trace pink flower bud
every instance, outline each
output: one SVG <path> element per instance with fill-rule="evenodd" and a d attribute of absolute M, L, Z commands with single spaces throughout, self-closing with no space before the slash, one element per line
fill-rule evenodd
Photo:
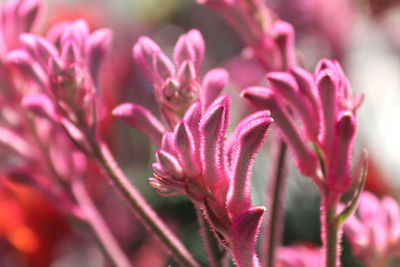
<path fill-rule="evenodd" d="M 187 33 L 187 37 L 188 39 L 192 45 L 195 52 L 196 58 L 195 65 L 197 74 L 198 73 L 200 73 L 203 62 L 205 47 L 205 43 L 203 38 L 200 32 L 196 29 L 192 29 Z"/>
<path fill-rule="evenodd" d="M 304 126 L 305 131 L 307 135 L 311 141 L 316 142 L 317 140 L 319 125 L 317 118 L 314 116 L 315 110 L 313 111 L 307 100 L 299 91 L 299 89 L 295 79 L 289 73 L 283 72 L 270 72 L 266 77 L 275 93 L 281 96 L 286 99 L 291 107 L 293 107 L 296 112 L 301 119 Z"/>
<path fill-rule="evenodd" d="M 202 106 L 204 110 L 213 102 L 227 84 L 229 77 L 228 72 L 224 69 L 217 68 L 219 69 L 213 69 L 207 72 L 202 81 L 202 89 L 199 93 L 199 97 L 203 106 Z"/>
<path fill-rule="evenodd" d="M 110 45 L 112 34 L 110 30 L 106 28 L 97 30 L 90 35 L 87 39 L 85 43 L 85 49 L 86 63 L 90 73 L 98 88 L 98 81 L 99 71 L 102 63 L 108 51 Z"/>
<path fill-rule="evenodd" d="M 179 194 L 181 193 L 172 186 L 162 182 L 164 181 L 156 178 L 149 178 L 150 185 L 155 189 L 158 194 L 168 197 L 169 196 L 174 196 Z"/>
<path fill-rule="evenodd" d="M 237 127 L 235 145 L 237 147 L 233 161 L 233 169 L 232 178 L 227 198 L 227 207 L 232 216 L 235 217 L 249 208 L 251 204 L 250 189 L 250 183 L 251 171 L 254 161 L 255 156 L 265 137 L 272 120 L 269 116 L 269 111 L 260 111 L 253 114 L 242 120 Z"/>
<path fill-rule="evenodd" d="M 153 72 L 153 57 L 155 53 L 161 51 L 160 47 L 152 40 L 146 36 L 142 36 L 133 47 L 133 57 L 135 61 L 138 65 L 143 71 L 146 76 L 153 82 L 155 78 Z"/>
<path fill-rule="evenodd" d="M 142 106 L 136 104 L 126 103 L 118 106 L 112 112 L 113 115 L 121 119 L 127 123 L 131 126 L 143 132 L 152 139 L 154 143 L 158 146 L 160 146 L 163 133 L 166 131 L 162 124 L 148 110 Z"/>
<path fill-rule="evenodd" d="M 175 74 L 175 68 L 173 64 L 170 60 L 162 51 L 159 51 L 154 54 L 153 63 L 154 72 L 160 80 L 161 81 L 163 81 L 174 76 Z"/>
<path fill-rule="evenodd" d="M 234 218 L 232 227 L 233 239 L 233 255 L 232 255 L 237 266 L 246 266 L 259 267 L 260 265 L 258 259 L 256 255 L 255 248 L 256 238 L 258 234 L 262 220 L 262 218 L 266 210 L 264 206 L 255 206 L 257 207 L 252 207 L 248 210 L 240 215 Z"/>
<path fill-rule="evenodd" d="M 285 139 L 295 156 L 297 167 L 306 175 L 313 175 L 317 166 L 317 159 L 315 153 L 308 147 L 304 138 L 299 132 L 295 124 L 287 112 L 282 106 L 275 94 L 270 89 L 261 87 L 251 87 L 243 90 L 242 96 L 251 102 L 251 104 L 260 109 L 267 109 L 271 111 L 271 116 L 279 127 L 283 134 Z"/>
<path fill-rule="evenodd" d="M 18 13 L 19 17 L 20 15 L 20 19 L 19 24 L 20 22 L 23 26 L 22 32 L 30 32 L 33 27 L 38 17 L 38 15 L 42 6 L 42 5 L 41 1 L 33 0 L 30 1 L 22 1 L 22 5 L 21 3 Z"/>
<path fill-rule="evenodd" d="M 67 43 L 71 42 L 75 43 L 77 47 L 82 49 L 78 52 L 83 54 L 84 50 L 84 45 L 85 41 L 89 35 L 89 27 L 86 21 L 82 19 L 78 19 L 66 25 L 61 35 L 60 41 L 62 49 Z"/>
<path fill-rule="evenodd" d="M 321 132 L 319 137 L 321 145 L 329 154 L 333 144 L 334 131 L 334 127 L 336 119 L 337 109 L 336 94 L 337 86 L 337 82 L 336 78 L 332 72 L 328 70 L 324 70 L 317 74 L 316 81 L 319 93 L 322 110 L 320 115 L 322 120 L 321 128 Z"/>
<path fill-rule="evenodd" d="M 161 145 L 161 149 L 169 153 L 174 153 L 176 147 L 175 146 L 174 140 L 172 132 L 168 131 L 166 131 L 162 137 Z"/>
<path fill-rule="evenodd" d="M 314 79 L 312 75 L 307 71 L 299 67 L 294 66 L 289 69 L 292 76 L 295 78 L 298 85 L 300 91 L 305 97 L 308 100 L 312 107 L 312 109 L 315 113 L 318 118 L 319 115 L 318 111 L 320 110 L 320 108 L 319 95 L 317 91 L 316 87 L 314 83 Z"/>
<path fill-rule="evenodd" d="M 49 98 L 49 97 L 43 94 L 37 93 L 39 94 L 33 94 L 29 95 L 23 99 L 22 103 L 22 107 L 23 106 L 36 115 L 47 118 L 54 122 L 58 120 L 58 115 L 55 107 L 53 103 Z"/>
<path fill-rule="evenodd" d="M 185 61 L 197 62 L 196 61 L 196 52 L 194 46 L 191 39 L 189 38 L 188 34 L 184 34 L 179 37 L 179 38 L 175 46 L 173 57 L 176 65 L 179 66 Z"/>
<path fill-rule="evenodd" d="M 226 133 L 225 120 L 228 120 L 229 113 L 228 108 L 229 104 L 229 100 L 228 96 L 222 96 L 211 105 L 203 116 L 200 123 L 200 130 L 202 138 L 201 143 L 201 158 L 203 166 L 203 177 L 204 181 L 211 189 L 215 189 L 220 184 L 225 182 L 222 176 L 223 166 L 221 166 L 222 156 L 221 152 L 223 139 Z M 217 102 L 221 101 L 221 103 Z"/>
<path fill-rule="evenodd" d="M 294 44 L 294 31 L 293 26 L 289 23 L 281 20 L 277 20 L 272 27 L 272 33 L 275 37 L 275 43 L 278 45 L 282 59 L 281 61 L 282 63 L 281 70 L 285 70 L 296 64 L 296 58 Z"/>
<path fill-rule="evenodd" d="M 351 184 L 351 164 L 353 144 L 355 135 L 356 127 L 356 123 L 355 119 L 353 115 L 350 111 L 344 111 L 339 114 L 335 126 L 334 149 L 333 147 L 332 163 L 329 169 L 327 177 L 327 184 L 330 189 L 336 192 L 342 193 L 346 191 Z"/>
<path fill-rule="evenodd" d="M 15 50 L 7 54 L 6 60 L 9 64 L 13 65 L 18 68 L 21 72 L 29 77 L 40 85 L 44 88 L 45 88 L 46 82 L 46 75 L 43 70 L 38 63 L 34 61 L 28 53 L 24 50 Z"/>
<path fill-rule="evenodd" d="M 190 179 L 197 179 L 201 171 L 200 163 L 199 162 L 199 158 L 196 158 L 196 153 L 197 147 L 196 149 L 193 137 L 191 133 L 186 126 L 185 122 L 181 122 L 175 127 L 174 136 L 175 145 L 178 151 L 179 156 L 179 160 L 182 164 L 186 177 Z"/>
<path fill-rule="evenodd" d="M 201 103 L 199 102 L 194 102 L 188 109 L 185 113 L 184 118 L 183 118 L 192 135 L 196 149 L 195 150 L 195 158 L 200 161 L 200 149 L 199 149 L 201 141 L 201 136 L 199 128 L 199 124 L 201 119 L 202 114 L 202 110 Z"/>
<path fill-rule="evenodd" d="M 180 66 L 178 70 L 177 77 L 178 80 L 181 87 L 185 87 L 190 86 L 191 83 L 196 80 L 197 77 L 195 69 L 193 63 L 189 61 L 184 61 Z"/>
<path fill-rule="evenodd" d="M 24 48 L 27 50 L 32 58 L 37 60 L 43 69 L 47 69 L 49 58 L 54 58 L 58 57 L 58 53 L 56 48 L 52 44 L 42 37 L 31 34 L 25 33 L 20 35 L 19 39 L 22 46 Z"/>
<path fill-rule="evenodd" d="M 184 175 L 183 170 L 179 162 L 174 156 L 169 153 L 162 150 L 158 150 L 156 154 L 156 156 L 157 160 L 160 165 L 162 171 L 171 175 L 172 178 L 176 180 L 181 180 L 185 178 Z"/>
<path fill-rule="evenodd" d="M 73 42 L 66 42 L 62 49 L 61 53 L 61 57 L 64 62 L 68 65 L 76 62 L 80 62 L 82 60 L 82 56 L 79 50 L 79 47 Z"/>

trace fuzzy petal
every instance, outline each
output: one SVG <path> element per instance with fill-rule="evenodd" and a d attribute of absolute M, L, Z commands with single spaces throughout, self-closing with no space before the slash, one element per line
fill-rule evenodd
<path fill-rule="evenodd" d="M 249 116 L 240 122 L 237 127 L 238 131 L 235 142 L 236 150 L 233 161 L 233 174 L 227 199 L 227 204 L 228 210 L 231 214 L 234 217 L 249 209 L 251 204 L 250 189 L 250 183 L 251 171 L 255 156 L 265 137 L 272 120 L 269 116 L 269 111 L 260 111 Z"/>
<path fill-rule="evenodd" d="M 199 94 L 201 95 L 199 96 L 202 103 L 202 106 L 204 110 L 214 101 L 223 89 L 227 83 L 229 78 L 229 76 L 228 72 L 224 69 L 216 68 L 218 69 L 213 69 L 207 72 L 203 79 L 202 84 L 202 90 L 200 90 Z"/>
<path fill-rule="evenodd" d="M 97 87 L 99 87 L 98 81 L 99 79 L 99 72 L 100 68 L 109 49 L 112 37 L 112 33 L 110 29 L 104 28 L 94 31 L 87 39 L 85 45 L 85 50 L 88 68 L 91 75 L 96 84 Z"/>
<path fill-rule="evenodd" d="M 205 183 L 211 188 L 216 188 L 220 184 L 224 182 L 223 177 L 223 167 L 221 163 L 223 155 L 221 153 L 223 141 L 226 131 L 226 120 L 228 120 L 227 111 L 229 104 L 229 96 L 221 96 L 211 105 L 203 116 L 200 123 L 200 130 L 202 138 L 201 143 L 201 157 L 203 169 L 203 178 Z"/>
<path fill-rule="evenodd" d="M 237 266 L 246 267 L 256 267 L 260 266 L 255 250 L 256 239 L 258 234 L 262 219 L 263 216 L 266 210 L 265 207 L 260 206 L 256 206 L 251 208 L 247 211 L 238 216 L 234 219 L 232 227 L 233 239 L 233 257 L 235 262 Z"/>

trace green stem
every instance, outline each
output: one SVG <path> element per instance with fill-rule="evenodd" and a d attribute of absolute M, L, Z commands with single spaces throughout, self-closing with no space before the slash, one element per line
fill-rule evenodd
<path fill-rule="evenodd" d="M 337 208 L 338 200 L 333 201 L 331 200 L 328 201 L 323 195 L 323 199 L 321 203 L 322 207 L 321 206 L 322 231 L 322 241 L 324 246 L 325 254 L 325 267 L 334 267 L 341 266 L 339 258 L 340 258 L 339 239 L 339 230 L 340 226 L 337 219 Z"/>
<path fill-rule="evenodd" d="M 124 198 L 133 209 L 142 221 L 159 239 L 171 253 L 174 258 L 183 266 L 192 267 L 196 267 L 200 266 L 189 252 L 179 240 L 158 216 L 155 212 L 142 196 L 131 183 L 129 179 L 118 166 L 113 157 L 106 144 L 99 140 L 97 142 L 93 140 L 91 143 L 92 150 L 95 156 L 107 174 Z"/>

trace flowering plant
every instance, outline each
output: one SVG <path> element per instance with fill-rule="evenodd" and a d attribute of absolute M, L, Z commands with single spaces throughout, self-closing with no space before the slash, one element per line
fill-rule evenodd
<path fill-rule="evenodd" d="M 350 242 L 354 256 L 371 266 L 383 266 L 393 263 L 399 255 L 400 217 L 398 202 L 386 196 L 380 201 L 370 193 L 363 192 L 368 162 L 367 153 L 363 153 L 360 168 L 355 168 L 355 140 L 359 123 L 356 114 L 363 101 L 363 95 L 357 97 L 352 91 L 349 80 L 338 60 L 320 59 L 313 74 L 308 71 L 295 45 L 296 27 L 281 18 L 261 0 L 198 0 L 197 3 L 212 9 L 232 26 L 246 46 L 242 54 L 260 72 L 265 73 L 266 81 L 256 81 L 253 86 L 242 88 L 240 94 L 230 89 L 235 86 L 228 75 L 232 65 L 220 63 L 228 68 L 214 68 L 203 73 L 203 67 L 214 64 L 212 58 L 213 48 L 206 52 L 206 39 L 198 29 L 192 29 L 180 35 L 172 49 L 163 38 L 140 36 L 130 51 L 134 58 L 110 66 L 111 58 L 124 52 L 113 50 L 112 36 L 120 36 L 108 28 L 99 28 L 82 18 L 52 23 L 44 36 L 34 29 L 42 13 L 42 3 L 37 0 L 10 0 L 3 4 L 0 14 L 0 177 L 0 241 L 6 240 L 6 250 L 0 245 L 0 265 L 8 264 L 9 252 L 14 250 L 28 259 L 28 266 L 50 266 L 56 257 L 56 249 L 44 260 L 33 260 L 45 246 L 41 246 L 34 224 L 30 224 L 18 199 L 36 198 L 50 207 L 52 216 L 62 221 L 60 229 L 77 228 L 81 234 L 75 239 L 94 239 L 102 251 L 108 262 L 116 266 L 153 266 L 151 260 L 142 255 L 156 255 L 160 266 L 172 263 L 182 266 L 229 266 L 229 258 L 238 267 L 309 266 L 341 267 L 342 231 Z M 289 155 L 294 159 L 294 167 L 303 175 L 311 178 L 320 193 L 320 239 L 322 244 L 283 244 L 283 205 L 288 175 Z M 208 261 L 194 253 L 193 248 L 181 241 L 185 239 L 179 220 L 170 222 L 140 185 L 140 178 L 130 179 L 131 174 L 150 176 L 148 186 L 164 198 L 176 199 L 183 194 L 194 206 Z M 251 176 L 258 152 L 269 154 L 267 165 L 271 168 L 264 206 L 254 194 L 259 181 Z M 125 77 L 117 71 L 130 65 L 132 60 L 139 71 L 126 70 L 126 77 L 135 77 L 134 90 L 114 90 L 113 94 L 122 104 L 110 107 L 104 84 L 125 84 L 114 77 Z M 117 138 L 119 123 L 110 124 L 119 119 L 145 134 L 153 143 L 148 146 L 137 143 L 130 148 L 128 138 Z M 128 148 L 129 154 L 144 165 L 147 155 L 152 171 L 119 166 L 123 161 L 118 153 L 118 143 Z M 239 63 L 238 69 L 250 76 L 254 70 L 248 65 Z M 319 18 L 324 25 L 316 28 L 330 36 L 333 31 L 326 27 L 327 20 Z M 162 244 L 160 251 L 149 249 L 149 244 Z M 331 45 L 340 44 L 339 54 L 343 55 L 343 39 L 335 42 Z M 127 102 L 129 93 L 138 94 L 133 102 Z M 58 235 L 53 244 L 61 243 L 64 236 Z M 129 217 L 129 212 L 120 206 L 129 207 L 135 216 Z M 12 216 L 2 214 L 16 207 Z M 92 237 L 87 238 L 83 229 L 88 229 Z M 114 198 L 114 190 L 125 203 Z M 115 202 L 107 207 L 108 196 Z M 141 85 L 149 90 L 139 93 Z"/>

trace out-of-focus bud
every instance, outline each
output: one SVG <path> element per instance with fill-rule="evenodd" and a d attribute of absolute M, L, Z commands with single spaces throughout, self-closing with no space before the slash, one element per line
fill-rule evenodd
<path fill-rule="evenodd" d="M 100 68 L 105 57 L 107 52 L 108 52 L 112 36 L 112 32 L 108 29 L 99 29 L 92 33 L 87 39 L 85 43 L 85 55 L 87 60 L 87 64 L 90 74 L 95 82 L 97 88 L 99 86 L 98 82 L 99 72 Z"/>
<path fill-rule="evenodd" d="M 25 97 L 22 102 L 22 106 L 23 106 L 36 115 L 42 117 L 44 117 L 54 122 L 58 122 L 58 115 L 55 107 L 53 103 L 49 98 L 49 97 L 44 94 L 39 93 L 37 94 L 32 94 Z"/>
<path fill-rule="evenodd" d="M 203 79 L 202 84 L 202 90 L 200 90 L 199 95 L 200 101 L 202 102 L 203 106 L 202 106 L 205 111 L 208 107 L 217 97 L 226 85 L 228 81 L 229 77 L 228 72 L 224 69 L 216 68 L 218 69 L 213 69 L 207 72 Z"/>
<path fill-rule="evenodd" d="M 152 113 L 142 106 L 135 104 L 130 103 L 126 103 L 120 105 L 113 110 L 112 114 L 118 118 L 123 120 L 131 126 L 143 132 L 152 139 L 157 146 L 161 146 L 161 140 L 165 130 L 164 126 L 151 114 Z"/>

